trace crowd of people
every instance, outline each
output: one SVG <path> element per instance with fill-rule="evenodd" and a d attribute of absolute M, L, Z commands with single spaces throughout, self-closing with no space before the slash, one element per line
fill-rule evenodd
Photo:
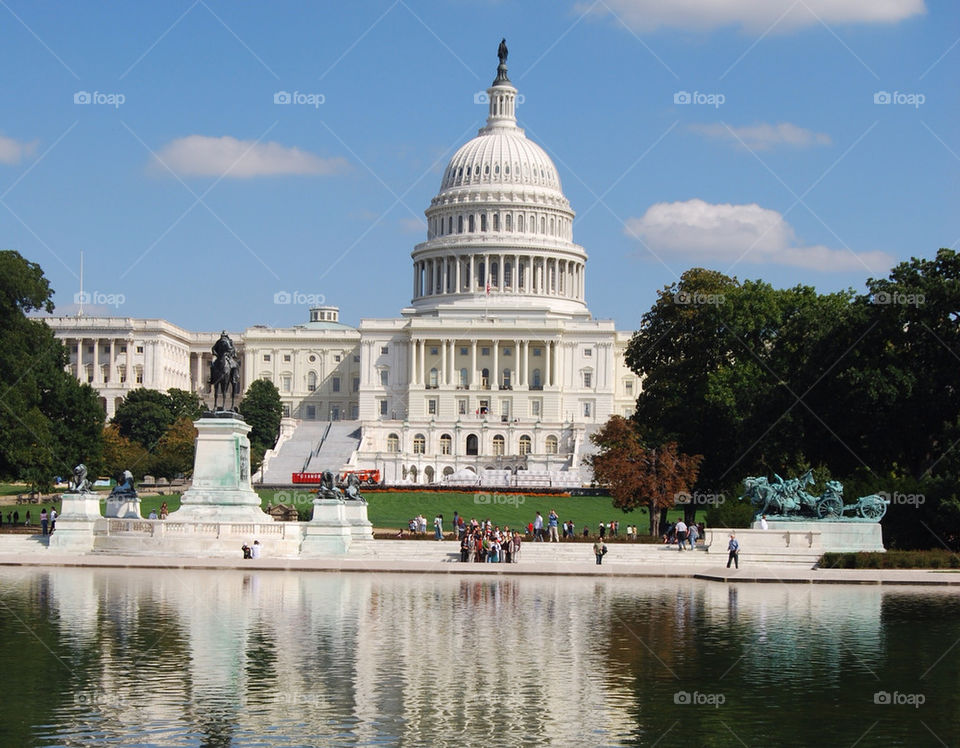
<path fill-rule="evenodd" d="M 58 514 L 55 508 L 51 508 L 49 512 L 43 506 L 39 516 L 41 531 L 43 535 L 48 535 L 54 531 Z M 20 515 L 19 510 L 7 511 L 5 517 L 0 510 L 0 529 L 5 525 L 12 527 L 21 526 Z M 32 519 L 30 510 L 26 510 L 22 526 L 27 527 L 32 527 Z"/>

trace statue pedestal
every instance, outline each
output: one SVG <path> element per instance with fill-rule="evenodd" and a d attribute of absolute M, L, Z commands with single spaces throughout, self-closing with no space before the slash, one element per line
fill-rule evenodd
<path fill-rule="evenodd" d="M 300 550 L 300 557 L 344 555 L 350 547 L 352 536 L 352 528 L 347 515 L 345 501 L 338 499 L 319 499 L 314 500 L 313 518 L 305 527 L 305 533 Z"/>
<path fill-rule="evenodd" d="M 124 498 L 107 498 L 105 516 L 106 518 L 129 519 L 142 519 L 140 511 L 140 501 L 139 497 L 128 497 Z"/>
<path fill-rule="evenodd" d="M 198 429 L 192 485 L 182 496 L 180 508 L 168 516 L 169 522 L 244 522 L 257 523 L 272 522 L 272 518 L 262 511 L 260 497 L 252 488 L 250 480 L 250 444 L 247 436 L 251 427 L 237 414 L 229 412 L 207 413 L 193 424 Z"/>
<path fill-rule="evenodd" d="M 344 519 L 350 527 L 351 540 L 373 540 L 373 527 L 368 518 L 368 505 L 365 501 L 348 500 L 344 502 Z"/>
<path fill-rule="evenodd" d="M 884 552 L 881 525 L 877 521 L 852 519 L 846 520 L 781 520 L 768 518 L 768 532 L 784 532 L 797 533 L 810 532 L 819 533 L 823 552 Z M 754 521 L 750 528 L 757 530 L 760 528 L 759 521 Z"/>
<path fill-rule="evenodd" d="M 84 553 L 93 551 L 95 531 L 98 523 L 102 522 L 101 507 L 101 497 L 92 492 L 86 493 L 66 493 L 61 495 L 61 511 L 57 518 L 55 530 L 49 537 L 49 548 L 54 551 L 78 553 Z"/>

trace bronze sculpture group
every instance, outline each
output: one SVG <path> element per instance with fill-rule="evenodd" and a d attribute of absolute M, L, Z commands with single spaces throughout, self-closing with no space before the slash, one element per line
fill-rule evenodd
<path fill-rule="evenodd" d="M 757 509 L 756 515 L 776 519 L 842 519 L 846 513 L 855 513 L 857 517 L 864 520 L 879 521 L 886 512 L 889 501 L 876 494 L 860 498 L 853 504 L 845 505 L 843 499 L 843 485 L 835 480 L 827 481 L 823 492 L 818 496 L 811 495 L 804 489 L 815 482 L 810 469 L 801 476 L 785 480 L 775 473 L 773 481 L 768 481 L 767 476 L 747 477 L 744 481 L 744 498 L 748 498 Z"/>

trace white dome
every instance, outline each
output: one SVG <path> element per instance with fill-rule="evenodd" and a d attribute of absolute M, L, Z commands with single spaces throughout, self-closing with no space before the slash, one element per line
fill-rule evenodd
<path fill-rule="evenodd" d="M 562 191 L 559 175 L 552 161 L 542 148 L 525 137 L 522 128 L 484 128 L 478 136 L 462 146 L 451 159 L 445 171 L 441 186 L 441 193 L 447 189 L 471 186 L 530 186 Z"/>

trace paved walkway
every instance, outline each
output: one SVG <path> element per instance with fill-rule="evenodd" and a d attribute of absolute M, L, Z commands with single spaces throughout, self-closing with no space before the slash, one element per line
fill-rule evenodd
<path fill-rule="evenodd" d="M 175 569 L 401 573 L 427 573 L 506 576 L 525 575 L 679 578 L 692 578 L 718 582 L 763 583 L 914 585 L 960 586 L 960 573 L 930 570 L 833 570 L 807 569 L 790 566 L 757 565 L 728 570 L 722 565 L 708 569 L 701 566 L 688 566 L 681 563 L 596 565 L 593 561 L 535 562 L 512 564 L 488 564 L 433 561 L 334 558 L 311 559 L 270 559 L 244 560 L 237 558 L 191 558 L 176 556 L 118 556 L 102 554 L 72 555 L 46 552 L 41 554 L 0 554 L 0 566 Z"/>

